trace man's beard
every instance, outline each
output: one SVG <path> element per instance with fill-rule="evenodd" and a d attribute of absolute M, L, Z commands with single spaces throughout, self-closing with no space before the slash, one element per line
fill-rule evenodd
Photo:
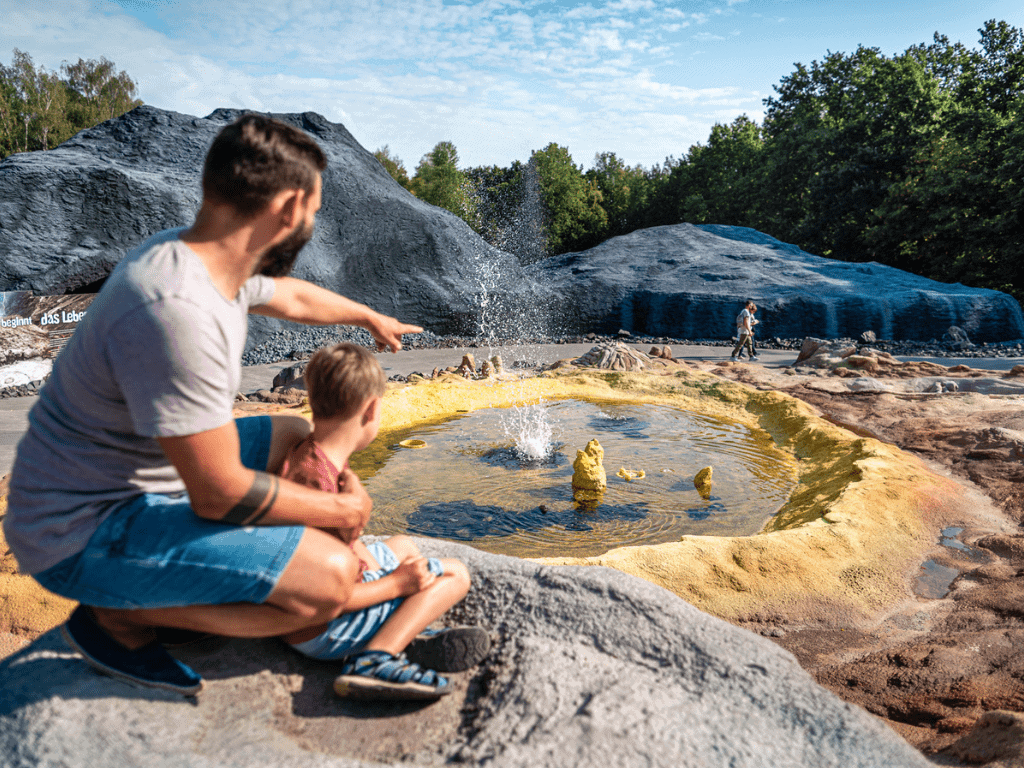
<path fill-rule="evenodd" d="M 286 276 L 290 273 L 301 250 L 311 239 L 313 232 L 313 225 L 309 223 L 304 223 L 287 236 L 283 241 L 272 247 L 263 255 L 254 272 L 272 278 Z"/>

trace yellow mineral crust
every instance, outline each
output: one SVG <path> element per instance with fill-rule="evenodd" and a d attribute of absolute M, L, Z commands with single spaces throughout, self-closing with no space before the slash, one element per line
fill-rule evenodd
<path fill-rule="evenodd" d="M 505 407 L 561 398 L 660 404 L 740 421 L 765 430 L 779 447 L 797 458 L 800 483 L 789 500 L 757 536 L 741 537 L 686 536 L 679 542 L 618 548 L 596 557 L 539 558 L 544 564 L 609 566 L 663 586 L 704 610 L 731 620 L 792 616 L 837 621 L 865 619 L 911 596 L 910 585 L 925 551 L 935 543 L 939 523 L 967 503 L 961 486 L 928 470 L 920 460 L 880 441 L 859 437 L 820 418 L 811 406 L 777 391 L 761 391 L 692 369 L 650 373 L 597 371 L 562 368 L 528 380 L 476 383 L 452 376 L 389 391 L 384 402 L 383 431 L 396 431 L 485 407 Z"/>
<path fill-rule="evenodd" d="M 16 562 L 10 553 L 0 527 L 0 658 L 6 657 L 39 635 L 65 620 L 75 604 L 48 591 L 38 584 L 32 577 L 18 572 Z M 0 522 L 6 512 L 6 482 L 0 482 Z"/>

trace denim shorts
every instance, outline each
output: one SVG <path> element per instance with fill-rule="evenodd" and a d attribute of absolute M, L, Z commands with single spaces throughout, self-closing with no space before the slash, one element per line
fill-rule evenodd
<path fill-rule="evenodd" d="M 401 604 L 404 598 L 396 598 L 360 610 L 342 614 L 332 621 L 324 632 L 317 637 L 291 646 L 301 653 L 312 658 L 323 660 L 336 660 L 360 651 L 372 639 Z M 380 566 L 379 570 L 363 572 L 362 582 L 375 581 L 392 572 L 399 566 L 399 560 L 393 551 L 383 542 L 367 543 L 367 549 Z M 428 558 L 428 567 L 437 577 L 443 574 L 443 564 L 437 558 Z"/>
<path fill-rule="evenodd" d="M 270 595 L 291 558 L 305 530 L 303 526 L 268 526 L 242 527 L 202 519 L 192 511 L 187 495 L 174 496 L 146 494 L 116 505 L 104 519 L 83 550 L 33 577 L 54 593 L 91 606 L 119 609 L 159 608 L 241 602 L 262 603 Z M 250 469 L 265 471 L 269 457 L 273 420 L 266 415 L 237 419 L 242 463 Z"/>

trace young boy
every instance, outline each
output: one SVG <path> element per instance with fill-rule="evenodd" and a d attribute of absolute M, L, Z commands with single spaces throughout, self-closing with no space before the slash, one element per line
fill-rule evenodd
<path fill-rule="evenodd" d="M 343 614 L 328 624 L 291 633 L 282 638 L 305 656 L 325 660 L 343 660 L 342 673 L 334 683 L 339 696 L 366 698 L 437 698 L 451 691 L 449 682 L 434 671 L 459 671 L 477 664 L 489 650 L 489 636 L 478 627 L 422 631 L 467 594 L 471 580 L 464 564 L 455 559 L 424 558 L 409 537 L 397 536 L 366 546 L 359 539 L 362 530 L 334 529 L 327 531 L 348 544 L 360 561 L 360 577 Z M 280 472 L 287 479 L 328 492 L 337 492 L 351 453 L 366 448 L 378 434 L 386 379 L 378 362 L 366 348 L 344 343 L 319 350 L 306 366 L 304 377 L 313 414 L 313 432 L 290 451 Z"/>

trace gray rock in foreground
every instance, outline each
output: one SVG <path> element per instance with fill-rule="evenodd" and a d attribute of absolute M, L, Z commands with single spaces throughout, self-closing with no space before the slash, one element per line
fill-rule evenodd
<path fill-rule="evenodd" d="M 489 627 L 496 644 L 480 668 L 456 676 L 457 692 L 434 705 L 354 705 L 332 697 L 333 665 L 305 661 L 275 641 L 228 641 L 219 647 L 194 649 L 182 655 L 206 676 L 208 687 L 196 702 L 137 688 L 95 674 L 52 631 L 0 664 L 0 764 L 4 767 L 134 765 L 157 766 L 351 766 L 385 763 L 439 765 L 452 761 L 493 766 L 763 766 L 784 767 L 928 766 L 928 762 L 882 723 L 818 686 L 790 654 L 766 640 L 700 612 L 674 595 L 645 581 L 605 568 L 553 568 L 431 540 L 418 540 L 425 552 L 464 558 L 474 576 L 474 589 L 453 618 Z"/>
<path fill-rule="evenodd" d="M 848 263 L 815 256 L 750 228 L 729 226 L 680 224 L 646 229 L 609 240 L 589 250 L 550 258 L 526 268 L 533 279 L 554 291 L 565 330 L 613 334 L 621 328 L 637 333 L 680 338 L 730 338 L 735 332 L 735 319 L 747 297 L 759 304 L 757 338 L 803 338 L 856 338 L 866 331 L 873 331 L 879 339 L 921 340 L 942 339 L 951 325 L 964 329 L 974 342 L 996 342 L 1024 338 L 1024 316 L 1017 301 L 1003 292 L 941 283 L 876 263 Z"/>
<path fill-rule="evenodd" d="M 108 275 L 125 252 L 159 230 L 191 224 L 200 201 L 202 164 L 208 147 L 219 130 L 243 113 L 221 108 L 204 119 L 144 106 L 78 134 L 52 151 L 13 154 L 0 163 L 0 290 L 30 290 L 41 296 L 91 288 Z M 309 112 L 273 115 L 312 134 L 326 152 L 330 163 L 323 175 L 323 202 L 313 239 L 300 256 L 293 273 L 396 317 L 440 333 L 479 333 L 482 305 L 487 304 L 491 324 L 520 326 L 523 313 L 509 309 L 529 302 L 531 289 L 514 257 L 483 242 L 459 217 L 415 198 L 395 182 L 378 161 L 341 125 Z M 255 316 L 251 322 L 250 348 L 284 326 L 277 321 Z"/>

